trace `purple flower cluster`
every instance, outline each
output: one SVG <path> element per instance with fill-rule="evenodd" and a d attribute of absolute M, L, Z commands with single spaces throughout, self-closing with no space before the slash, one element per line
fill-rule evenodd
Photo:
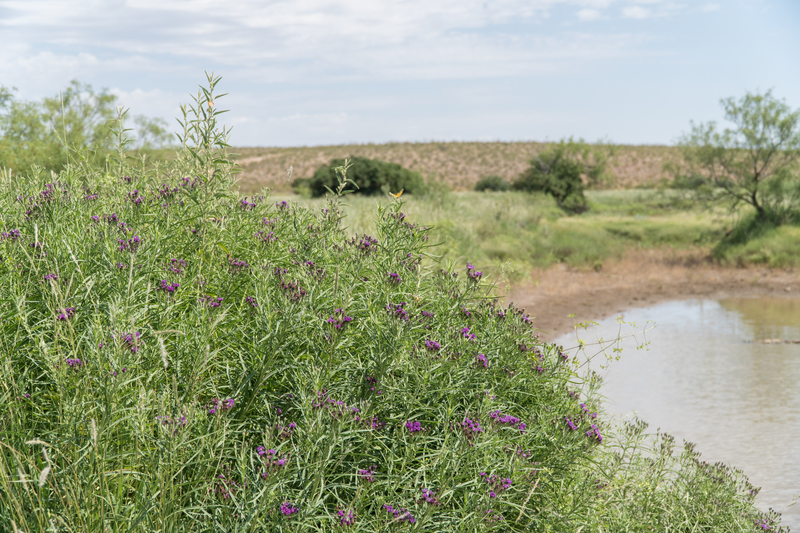
<path fill-rule="evenodd" d="M 231 410 L 235 405 L 235 400 L 231 398 L 224 400 L 217 398 L 213 398 L 208 405 L 205 406 L 209 415 L 213 415 L 218 413 Z"/>
<path fill-rule="evenodd" d="M 421 490 L 422 495 L 421 499 L 416 502 L 420 503 L 424 502 L 432 505 L 440 505 L 440 502 L 436 498 L 433 491 L 429 489 L 423 488 Z"/>
<path fill-rule="evenodd" d="M 441 348 L 441 344 L 437 342 L 430 339 L 426 339 L 425 344 L 427 350 L 434 352 L 438 352 Z"/>
<path fill-rule="evenodd" d="M 482 276 L 482 272 L 476 270 L 473 264 L 467 263 L 467 274 L 468 278 L 474 282 L 478 282 Z"/>
<path fill-rule="evenodd" d="M 281 202 L 276 202 L 276 207 L 280 210 L 288 210 L 289 206 L 288 202 L 284 201 L 279 201 Z"/>
<path fill-rule="evenodd" d="M 292 437 L 294 431 L 297 427 L 296 422 L 291 422 L 286 426 L 281 425 L 283 424 L 277 423 L 277 429 L 278 437 L 282 440 L 287 440 Z"/>
<path fill-rule="evenodd" d="M 469 341 L 474 341 L 476 340 L 476 336 L 473 332 L 472 334 L 469 327 L 463 327 L 461 330 L 462 337 Z"/>
<path fill-rule="evenodd" d="M 122 338 L 122 342 L 130 349 L 131 353 L 137 353 L 139 350 L 139 344 L 140 332 L 135 332 L 133 333 L 127 333 L 123 334 Z"/>
<path fill-rule="evenodd" d="M 284 455 L 279 457 L 275 449 L 266 450 L 264 446 L 259 446 L 257 449 L 257 454 L 265 464 L 266 471 L 261 474 L 263 478 L 267 478 L 271 472 L 273 472 L 285 466 L 288 460 L 288 456 Z"/>
<path fill-rule="evenodd" d="M 252 210 L 258 204 L 254 203 L 248 202 L 247 197 L 243 197 L 239 204 L 240 209 L 247 211 L 248 210 Z"/>
<path fill-rule="evenodd" d="M 494 474 L 490 475 L 482 471 L 479 475 L 491 486 L 489 493 L 490 498 L 495 498 L 499 492 L 503 492 L 511 488 L 512 484 L 511 478 L 503 478 Z"/>
<path fill-rule="evenodd" d="M 411 433 L 422 432 L 426 429 L 422 427 L 420 422 L 418 421 L 407 421 L 405 424 L 406 429 Z"/>
<path fill-rule="evenodd" d="M 69 307 L 59 311 L 57 318 L 57 320 L 62 321 L 66 321 L 74 316 L 76 309 L 73 307 Z"/>
<path fill-rule="evenodd" d="M 138 249 L 141 244 L 141 239 L 138 235 L 134 234 L 130 239 L 118 239 L 117 242 L 119 244 L 118 249 L 120 251 L 127 251 L 131 253 L 135 253 Z"/>
<path fill-rule="evenodd" d="M 569 417 L 565 416 L 564 419 L 565 419 L 565 423 L 570 430 L 574 431 L 578 429 L 578 428 L 575 424 Z"/>
<path fill-rule="evenodd" d="M 461 430 L 464 435 L 471 444 L 473 444 L 478 435 L 484 431 L 481 427 L 479 421 L 466 417 L 464 421 L 460 425 Z"/>
<path fill-rule="evenodd" d="M 225 473 L 221 473 L 212 485 L 213 491 L 215 494 L 220 495 L 225 499 L 229 498 L 239 490 L 247 486 L 247 482 L 240 484 L 234 480 L 227 468 L 225 468 Z"/>
<path fill-rule="evenodd" d="M 293 506 L 290 502 L 286 501 L 281 504 L 280 508 L 280 512 L 285 516 L 290 516 L 299 512 L 299 507 Z"/>
<path fill-rule="evenodd" d="M 376 392 L 376 394 L 382 394 L 382 393 L 381 389 L 376 391 L 377 382 L 377 378 L 374 376 L 366 376 L 365 379 L 370 385 L 369 391 Z"/>
<path fill-rule="evenodd" d="M 168 184 L 164 183 L 157 191 L 160 198 L 165 200 L 170 199 L 177 193 L 179 189 L 177 187 L 171 188 Z"/>
<path fill-rule="evenodd" d="M 77 358 L 67 358 L 66 360 L 66 364 L 71 368 L 76 371 L 83 366 L 84 366 L 84 362 Z"/>
<path fill-rule="evenodd" d="M 354 511 L 350 510 L 347 511 L 339 509 L 337 513 L 340 521 L 340 525 L 345 526 L 349 526 L 355 523 L 356 519 Z"/>
<path fill-rule="evenodd" d="M 594 438 L 599 442 L 603 442 L 603 437 L 596 423 L 591 425 L 590 429 L 586 433 L 587 437 Z"/>
<path fill-rule="evenodd" d="M 347 324 L 353 320 L 352 317 L 345 315 L 344 311 L 340 308 L 336 308 L 331 316 L 327 319 L 327 323 L 331 324 L 335 329 L 340 330 Z"/>
<path fill-rule="evenodd" d="M 204 305 L 210 308 L 215 308 L 220 307 L 223 301 L 223 297 L 216 297 L 209 295 L 204 295 L 199 299 L 199 303 Z"/>
<path fill-rule="evenodd" d="M 475 358 L 475 362 L 476 366 L 484 368 L 488 368 L 488 364 L 487 357 L 484 355 L 486 354 L 478 353 Z"/>
<path fill-rule="evenodd" d="M 495 424 L 503 424 L 508 425 L 515 426 L 521 431 L 519 432 L 524 432 L 527 426 L 524 422 L 521 422 L 519 418 L 509 415 L 504 415 L 498 410 L 489 413 L 490 417 Z"/>
<path fill-rule="evenodd" d="M 158 288 L 161 290 L 171 294 L 175 292 L 181 285 L 177 283 L 169 283 L 167 279 L 162 279 Z"/>
<path fill-rule="evenodd" d="M 404 321 L 408 321 L 408 312 L 404 308 L 407 302 L 402 302 L 395 304 L 391 303 L 385 306 L 386 311 L 393 317 Z"/>
<path fill-rule="evenodd" d="M 128 194 L 127 196 L 129 200 L 133 203 L 138 206 L 139 205 L 144 201 L 144 197 L 142 196 L 141 195 L 138 189 L 136 189 Z"/>
<path fill-rule="evenodd" d="M 286 281 L 282 279 L 280 285 L 281 289 L 285 292 L 286 297 L 292 302 L 296 302 L 298 301 L 307 295 L 307 291 L 300 285 L 298 281 Z"/>
<path fill-rule="evenodd" d="M 21 235 L 21 231 L 18 229 L 13 229 L 6 232 L 0 233 L 0 239 L 5 239 L 10 240 L 14 242 L 20 239 Z"/>
<path fill-rule="evenodd" d="M 373 483 L 374 481 L 374 475 L 377 470 L 377 465 L 373 465 L 368 469 L 358 469 L 358 475 L 364 480 Z"/>
<path fill-rule="evenodd" d="M 399 284 L 402 282 L 402 278 L 396 273 L 389 273 L 388 276 L 390 282 L 394 284 Z"/>
<path fill-rule="evenodd" d="M 168 266 L 169 271 L 179 275 L 183 275 L 186 267 L 186 261 L 182 259 L 172 258 Z"/>
<path fill-rule="evenodd" d="M 368 235 L 364 234 L 360 239 L 354 238 L 347 243 L 354 246 L 359 250 L 365 255 L 369 255 L 375 251 L 377 247 L 378 241 L 374 238 Z"/>
<path fill-rule="evenodd" d="M 274 231 L 259 231 L 254 234 L 257 239 L 264 243 L 271 243 L 276 241 L 277 239 L 276 235 Z"/>
<path fill-rule="evenodd" d="M 250 305 L 252 307 L 258 307 L 258 304 L 255 298 L 250 296 L 247 296 L 245 299 L 246 303 Z"/>
<path fill-rule="evenodd" d="M 329 414 L 335 418 L 339 418 L 346 414 L 358 414 L 360 411 L 357 407 L 349 406 L 342 401 L 333 399 L 328 394 L 324 389 L 317 392 L 317 401 L 311 404 L 313 409 L 325 409 Z"/>
<path fill-rule="evenodd" d="M 400 507 L 396 508 L 388 504 L 384 504 L 383 507 L 386 511 L 394 516 L 395 520 L 401 522 L 405 521 L 412 524 L 416 522 L 415 518 L 411 514 L 408 510 Z"/>
<path fill-rule="evenodd" d="M 427 311 L 423 310 L 419 313 L 425 318 L 433 318 L 434 316 L 435 315 L 431 312 L 429 312 Z"/>
<path fill-rule="evenodd" d="M 238 260 L 228 255 L 229 272 L 233 274 L 237 274 L 249 270 L 250 266 L 248 263 L 242 260 Z"/>

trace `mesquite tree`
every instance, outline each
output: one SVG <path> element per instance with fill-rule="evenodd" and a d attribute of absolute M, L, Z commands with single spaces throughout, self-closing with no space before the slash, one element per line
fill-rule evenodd
<path fill-rule="evenodd" d="M 719 131 L 715 122 L 692 124 L 692 130 L 681 141 L 689 165 L 703 176 L 703 185 L 698 190 L 698 195 L 710 199 L 728 200 L 734 208 L 742 204 L 752 205 L 761 221 L 771 219 L 779 223 L 796 214 L 800 201 L 800 180 L 798 176 L 798 160 L 800 156 L 800 110 L 794 111 L 782 100 L 775 98 L 770 90 L 764 94 L 748 93 L 737 101 L 733 97 L 721 100 L 726 119 L 736 126 Z"/>

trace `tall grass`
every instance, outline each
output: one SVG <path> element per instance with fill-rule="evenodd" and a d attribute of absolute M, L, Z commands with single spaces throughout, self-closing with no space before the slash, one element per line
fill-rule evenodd
<path fill-rule="evenodd" d="M 243 198 L 232 192 L 226 133 L 218 125 L 214 77 L 184 114 L 183 150 L 168 168 L 129 167 L 121 142 L 118 160 L 103 173 L 72 167 L 57 176 L 4 179 L 0 193 L 0 411 L 0 530 L 7 531 L 579 531 L 743 531 L 777 527 L 778 517 L 758 512 L 753 503 L 755 491 L 738 472 L 703 464 L 691 450 L 675 456 L 662 442 L 648 444 L 640 425 L 618 438 L 599 408 L 599 377 L 578 372 L 577 362 L 557 346 L 540 342 L 529 316 L 490 297 L 492 286 L 475 266 L 440 269 L 429 261 L 431 233 L 397 201 L 376 209 L 370 221 L 344 218 L 340 196 L 312 209 L 265 197 Z M 346 224 L 375 229 L 354 237 Z M 528 223 L 507 214 L 506 225 Z"/>

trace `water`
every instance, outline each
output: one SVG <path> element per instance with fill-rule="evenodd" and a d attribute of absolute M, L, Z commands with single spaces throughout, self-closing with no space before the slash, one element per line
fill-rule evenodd
<path fill-rule="evenodd" d="M 649 320 L 655 320 L 659 326 L 646 333 L 650 351 L 635 350 L 635 340 L 624 341 L 621 360 L 600 371 L 605 377 L 604 395 L 608 398 L 607 411 L 617 415 L 637 413 L 653 430 L 657 428 L 698 444 L 703 459 L 712 463 L 721 461 L 742 469 L 754 485 L 762 487 L 756 503 L 764 510 L 770 507 L 783 512 L 783 525 L 800 531 L 800 504 L 784 509 L 800 491 L 800 344 L 767 344 L 752 342 L 761 339 L 800 339 L 800 299 L 758 298 L 754 299 L 698 300 L 678 301 L 627 311 L 625 321 L 635 321 L 640 328 Z M 605 339 L 616 337 L 620 325 L 612 318 L 602 321 L 594 332 Z M 556 340 L 567 348 L 576 344 L 574 333 Z M 594 334 L 580 330 L 579 337 L 588 342 L 595 338 Z M 591 365 L 597 369 L 600 358 Z"/>

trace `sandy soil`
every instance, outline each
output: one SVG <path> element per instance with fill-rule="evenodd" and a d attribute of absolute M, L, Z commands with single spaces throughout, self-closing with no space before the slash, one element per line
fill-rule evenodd
<path fill-rule="evenodd" d="M 535 323 L 543 332 L 540 337 L 549 341 L 572 330 L 576 321 L 599 320 L 624 313 L 626 309 L 649 306 L 665 301 L 696 298 L 719 299 L 729 297 L 751 297 L 766 296 L 800 298 L 800 270 L 781 270 L 756 267 L 742 268 L 724 268 L 709 262 L 703 251 L 643 250 L 629 252 L 620 262 L 604 264 L 601 271 L 577 271 L 563 265 L 532 273 L 530 280 L 512 287 L 507 298 L 536 318 Z"/>

